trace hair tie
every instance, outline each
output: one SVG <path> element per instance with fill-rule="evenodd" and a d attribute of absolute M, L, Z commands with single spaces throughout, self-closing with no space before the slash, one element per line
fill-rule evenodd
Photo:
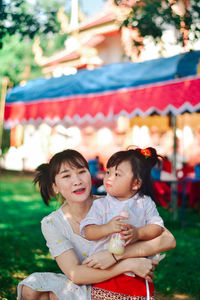
<path fill-rule="evenodd" d="M 145 148 L 147 149 L 140 149 L 140 153 L 146 158 L 144 159 L 148 159 L 152 154 L 150 150 L 151 149 Z"/>

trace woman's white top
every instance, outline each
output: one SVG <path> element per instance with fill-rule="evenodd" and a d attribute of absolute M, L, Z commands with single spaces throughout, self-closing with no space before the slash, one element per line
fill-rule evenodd
<path fill-rule="evenodd" d="M 79 235 L 74 233 L 69 222 L 63 213 L 62 208 L 59 209 L 45 217 L 41 220 L 42 232 L 46 240 L 46 244 L 51 254 L 54 258 L 59 255 L 70 249 L 74 249 L 81 263 L 88 255 L 89 249 L 91 243 Z M 51 291 L 55 293 L 59 300 L 89 300 L 91 299 L 90 295 L 91 289 L 90 285 L 77 285 L 67 278 L 67 276 L 62 273 L 58 274 L 50 272 L 45 272 L 41 273 L 34 273 L 29 276 L 19 283 L 18 288 L 18 299 L 22 300 L 22 286 L 25 285 L 37 291 Z"/>

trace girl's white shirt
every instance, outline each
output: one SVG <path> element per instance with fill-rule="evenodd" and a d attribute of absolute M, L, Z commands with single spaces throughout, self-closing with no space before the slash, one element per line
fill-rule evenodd
<path fill-rule="evenodd" d="M 159 214 L 155 204 L 151 197 L 143 195 L 144 196 L 135 195 L 129 199 L 121 201 L 107 194 L 105 197 L 96 199 L 93 204 L 85 219 L 82 220 L 80 226 L 81 235 L 84 237 L 84 230 L 85 226 L 93 224 L 97 225 L 101 225 L 109 222 L 113 217 L 118 216 L 121 210 L 122 212 L 125 207 L 129 209 L 128 210 L 130 216 L 128 222 L 130 224 L 134 226 L 139 227 L 144 226 L 148 224 L 156 224 L 164 228 L 164 224 L 162 219 Z M 89 255 L 91 255 L 102 250 L 106 250 L 110 239 L 110 236 L 104 238 L 97 241 L 93 241 L 91 246 L 89 250 Z"/>

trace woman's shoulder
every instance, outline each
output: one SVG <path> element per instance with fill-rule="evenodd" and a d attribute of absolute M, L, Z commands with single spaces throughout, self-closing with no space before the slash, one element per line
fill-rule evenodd
<path fill-rule="evenodd" d="M 42 224 L 47 223 L 51 223 L 59 218 L 60 214 L 60 212 L 61 208 L 60 208 L 56 210 L 47 215 L 48 216 L 43 217 L 43 219 L 41 221 Z"/>

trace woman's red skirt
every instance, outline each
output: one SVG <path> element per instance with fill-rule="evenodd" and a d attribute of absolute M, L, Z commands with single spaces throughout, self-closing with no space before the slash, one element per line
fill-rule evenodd
<path fill-rule="evenodd" d="M 91 300 L 101 300 L 99 299 L 106 300 L 112 300 L 116 299 L 121 300 L 143 300 L 147 299 L 152 300 L 154 299 L 154 287 L 153 283 L 149 283 L 144 279 L 140 277 L 136 276 L 134 277 L 123 274 L 122 274 L 111 279 L 97 284 L 92 284 Z"/>

